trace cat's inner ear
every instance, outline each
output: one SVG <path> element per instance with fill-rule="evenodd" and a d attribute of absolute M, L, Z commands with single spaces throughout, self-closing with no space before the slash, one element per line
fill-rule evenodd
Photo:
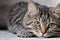
<path fill-rule="evenodd" d="M 60 15 L 59 16 L 60 12 L 60 2 L 57 6 L 52 9 L 52 13 L 57 17 L 59 17 Z"/>
<path fill-rule="evenodd" d="M 39 13 L 40 10 L 39 9 L 36 4 L 32 1 L 30 2 L 28 2 L 28 15 L 32 17 L 33 16 Z"/>

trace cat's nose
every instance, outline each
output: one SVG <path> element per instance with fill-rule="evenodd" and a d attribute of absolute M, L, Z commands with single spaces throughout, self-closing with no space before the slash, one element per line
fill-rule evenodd
<path fill-rule="evenodd" d="M 45 29 L 41 28 L 41 30 L 40 28 L 38 32 L 42 34 L 46 33 L 45 32 Z"/>
<path fill-rule="evenodd" d="M 41 34 L 45 34 L 45 30 L 41 32 L 43 33 Z"/>
<path fill-rule="evenodd" d="M 41 29 L 42 34 L 45 34 L 46 30 L 45 26 L 44 28 L 43 26 Z"/>

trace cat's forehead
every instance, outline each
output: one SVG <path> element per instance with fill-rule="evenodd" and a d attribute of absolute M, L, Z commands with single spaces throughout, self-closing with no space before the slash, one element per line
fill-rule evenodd
<path fill-rule="evenodd" d="M 40 6 L 41 11 L 40 9 L 41 13 L 40 11 L 37 15 L 34 16 L 35 19 L 41 19 L 39 18 L 48 19 L 50 15 L 49 14 L 49 10 L 51 9 L 45 6 Z"/>
<path fill-rule="evenodd" d="M 45 6 L 40 6 L 39 10 L 40 9 L 41 9 L 40 12 L 36 13 L 38 14 L 34 16 L 35 18 L 39 18 L 43 16 L 45 17 L 49 16 L 49 10 L 51 9 Z"/>
<path fill-rule="evenodd" d="M 38 15 L 40 14 L 42 16 L 43 15 L 47 15 L 45 16 L 49 15 L 50 10 L 51 9 L 46 6 L 40 6 L 39 10 L 40 8 L 40 11 Z"/>

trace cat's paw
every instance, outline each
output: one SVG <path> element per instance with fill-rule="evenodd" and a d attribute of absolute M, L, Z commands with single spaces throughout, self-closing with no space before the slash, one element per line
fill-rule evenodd
<path fill-rule="evenodd" d="M 24 37 L 24 38 L 33 36 L 33 33 L 32 32 L 24 31 L 19 31 L 17 34 L 18 37 Z"/>

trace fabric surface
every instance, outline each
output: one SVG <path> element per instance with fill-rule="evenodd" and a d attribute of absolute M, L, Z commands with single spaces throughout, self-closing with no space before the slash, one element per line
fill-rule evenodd
<path fill-rule="evenodd" d="M 60 40 L 60 38 L 22 38 L 18 37 L 14 34 L 11 34 L 13 33 L 6 31 L 8 30 L 0 30 L 0 40 Z"/>

